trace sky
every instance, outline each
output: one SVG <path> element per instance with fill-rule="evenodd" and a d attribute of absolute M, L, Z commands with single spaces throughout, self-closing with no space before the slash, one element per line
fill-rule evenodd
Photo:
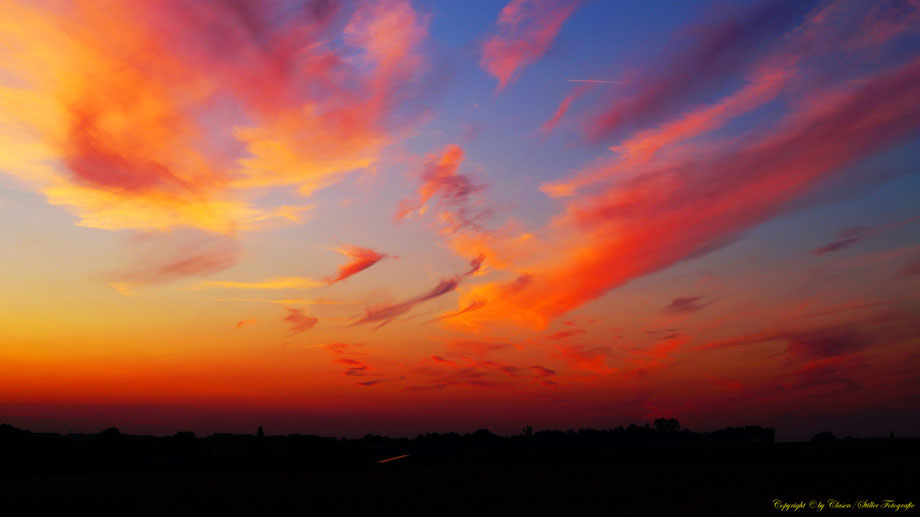
<path fill-rule="evenodd" d="M 750 423 L 776 427 L 778 440 L 807 439 L 821 430 L 853 436 L 920 435 L 920 1 L 835 0 L 712 2 L 530 0 L 460 2 L 427 0 L 27 1 L 0 0 L 0 326 L 0 421 L 35 430 L 94 432 L 113 425 L 128 433 L 223 432 L 309 433 L 336 436 L 489 430 L 608 428 L 672 417 L 696 431 Z"/>

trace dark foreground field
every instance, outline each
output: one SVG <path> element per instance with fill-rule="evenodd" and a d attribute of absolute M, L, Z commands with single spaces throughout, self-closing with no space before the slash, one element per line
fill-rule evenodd
<path fill-rule="evenodd" d="M 411 440 L 370 436 L 355 440 L 299 436 L 214 435 L 199 439 L 188 433 L 164 438 L 123 435 L 113 430 L 93 435 L 62 435 L 30 433 L 6 426 L 0 429 L 0 504 L 14 515 L 38 514 L 51 509 L 57 516 L 92 511 L 130 515 L 197 514 L 390 515 L 651 515 L 920 514 L 917 508 L 891 506 L 917 504 L 920 482 L 920 439 L 827 439 L 804 443 L 772 443 L 772 431 L 752 427 L 705 434 L 634 427 L 610 431 L 544 432 L 502 438 L 484 431 L 466 435 L 427 435 Z M 787 504 L 804 503 L 804 508 L 781 510 L 776 501 Z M 853 505 L 852 509 L 834 508 L 831 500 Z M 405 457 L 380 464 L 378 461 L 409 454 Z"/>

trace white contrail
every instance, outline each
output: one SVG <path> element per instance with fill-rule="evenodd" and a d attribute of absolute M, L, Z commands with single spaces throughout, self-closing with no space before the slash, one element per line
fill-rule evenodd
<path fill-rule="evenodd" d="M 566 78 L 565 81 L 572 82 L 593 83 L 616 84 L 624 84 L 627 82 L 625 81 L 599 80 L 587 79 L 570 79 Z"/>

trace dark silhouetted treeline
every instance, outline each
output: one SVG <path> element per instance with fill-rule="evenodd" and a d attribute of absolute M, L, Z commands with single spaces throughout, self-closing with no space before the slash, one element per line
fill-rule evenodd
<path fill-rule="evenodd" d="M 202 515 L 520 515 L 535 516 L 580 515 L 725 516 L 776 515 L 775 501 L 887 499 L 917 502 L 917 481 L 920 477 L 920 440 L 911 438 L 839 439 L 824 431 L 805 443 L 774 443 L 774 429 L 757 426 L 733 427 L 702 433 L 682 429 L 675 419 L 658 419 L 651 425 L 561 431 L 524 429 L 515 436 L 500 436 L 483 429 L 470 434 L 426 434 L 410 439 L 370 435 L 353 440 L 304 435 L 272 435 L 271 430 L 250 435 L 217 433 L 203 438 L 186 431 L 167 437 L 126 435 L 113 428 L 94 434 L 34 433 L 7 425 L 0 426 L 0 507 L 10 515 L 80 515 L 88 511 L 125 515 L 197 514 Z"/>
<path fill-rule="evenodd" d="M 603 465 L 608 463 L 655 462 L 659 464 L 728 461 L 758 462 L 783 460 L 800 461 L 802 453 L 815 458 L 836 456 L 849 459 L 867 452 L 867 442 L 862 440 L 837 440 L 829 433 L 821 433 L 810 444 L 774 444 L 775 429 L 759 426 L 731 427 L 710 432 L 695 432 L 681 428 L 676 419 L 657 419 L 653 425 L 618 427 L 614 429 L 549 430 L 533 431 L 529 426 L 519 435 L 500 436 L 483 429 L 470 434 L 430 433 L 411 439 L 369 435 L 357 439 L 333 438 L 310 435 L 265 435 L 260 428 L 256 435 L 218 433 L 205 437 L 196 437 L 192 432 L 179 432 L 169 437 L 123 434 L 113 427 L 96 434 L 71 434 L 35 433 L 4 424 L 0 428 L 0 473 L 60 473 L 181 472 L 255 470 L 289 471 L 377 466 L 379 461 L 404 455 L 409 457 L 391 462 L 385 468 L 403 468 L 409 465 L 503 465 L 566 464 Z M 871 454 L 885 453 L 886 449 L 875 447 Z"/>

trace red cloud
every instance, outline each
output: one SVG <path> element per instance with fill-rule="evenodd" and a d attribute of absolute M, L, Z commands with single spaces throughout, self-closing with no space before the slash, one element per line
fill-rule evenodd
<path fill-rule="evenodd" d="M 555 347 L 556 351 L 555 355 L 577 369 L 599 374 L 605 374 L 615 372 L 617 368 L 611 368 L 606 365 L 606 360 L 610 353 L 609 347 L 591 347 L 568 345 L 560 345 Z"/>
<path fill-rule="evenodd" d="M 514 386 L 506 379 L 523 377 L 542 378 L 555 375 L 555 371 L 539 366 L 531 366 L 532 375 L 525 375 L 525 369 L 506 363 L 488 360 L 480 361 L 464 358 L 465 362 L 460 364 L 437 356 L 431 356 L 431 362 L 425 361 L 422 366 L 416 369 L 416 373 L 428 379 L 426 384 L 412 386 L 408 389 L 415 391 L 446 388 L 452 386 L 483 388 L 501 388 L 506 389 Z"/>
<path fill-rule="evenodd" d="M 499 80 L 498 90 L 502 90 L 514 79 L 521 69 L 537 61 L 547 52 L 566 19 L 572 14 L 577 6 L 578 1 L 530 0 L 512 0 L 502 10 L 497 21 L 498 34 L 494 35 L 483 44 L 480 66 Z"/>
<path fill-rule="evenodd" d="M 451 365 L 455 365 L 457 364 L 453 361 L 448 360 L 443 358 L 439 356 L 431 356 L 431 359 L 436 362 Z"/>
<path fill-rule="evenodd" d="M 540 377 L 547 377 L 556 375 L 555 371 L 542 366 L 536 365 L 531 367 L 531 370 L 533 370 L 535 376 Z"/>
<path fill-rule="evenodd" d="M 841 171 L 847 165 L 906 139 L 920 126 L 920 59 L 867 79 L 851 91 L 814 100 L 810 109 L 788 116 L 773 129 L 721 149 L 711 149 L 664 164 L 652 164 L 617 182 L 599 193 L 573 201 L 552 226 L 559 244 L 548 243 L 546 248 L 555 250 L 554 261 L 543 260 L 524 270 L 533 278 L 527 286 L 508 297 L 495 295 L 504 288 L 488 284 L 472 288 L 460 300 L 461 307 L 473 300 L 487 301 L 483 307 L 446 321 L 457 322 L 514 321 L 542 327 L 550 320 L 630 280 L 721 247 L 751 227 L 787 210 L 790 202 L 815 188 L 823 179 Z"/>
<path fill-rule="evenodd" d="M 584 329 L 577 328 L 573 328 L 556 332 L 548 336 L 548 340 L 560 340 L 586 333 Z"/>
<path fill-rule="evenodd" d="M 373 322 L 379 322 L 377 329 L 390 322 L 397 317 L 411 310 L 417 305 L 424 302 L 444 295 L 454 291 L 463 280 L 479 270 L 484 259 L 484 255 L 480 255 L 470 262 L 470 270 L 451 278 L 442 280 L 432 289 L 427 292 L 399 303 L 366 308 L 366 316 L 355 324 L 361 324 Z"/>
<path fill-rule="evenodd" d="M 342 245 L 338 251 L 351 259 L 351 261 L 339 267 L 337 275 L 327 280 L 328 285 L 345 279 L 358 273 L 372 266 L 381 260 L 387 257 L 387 255 L 379 253 L 371 249 L 350 245 Z"/>

